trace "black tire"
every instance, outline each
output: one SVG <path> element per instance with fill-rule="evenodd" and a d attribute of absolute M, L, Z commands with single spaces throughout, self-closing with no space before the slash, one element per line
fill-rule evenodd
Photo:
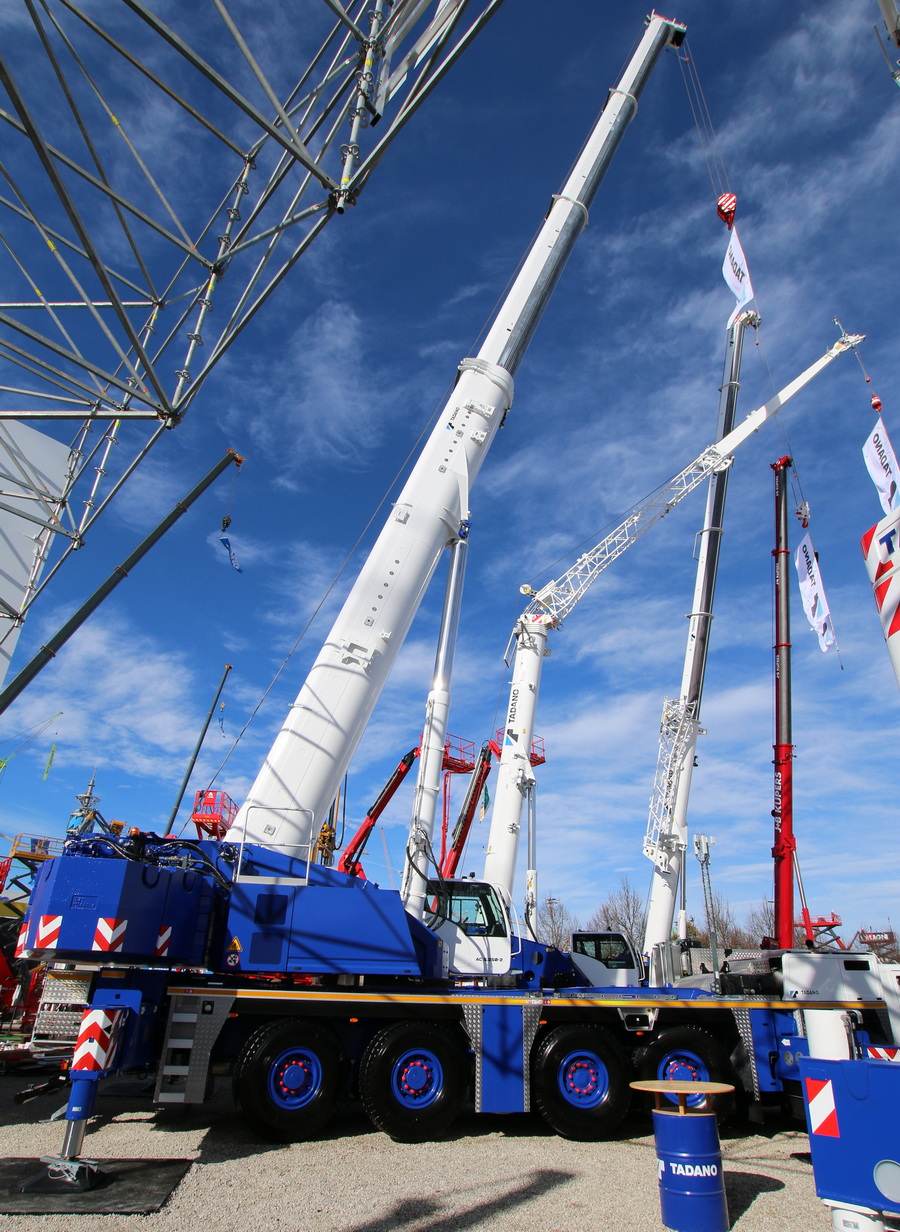
<path fill-rule="evenodd" d="M 464 1044 L 437 1023 L 397 1023 L 380 1031 L 370 1043 L 362 1059 L 359 1076 L 359 1093 L 366 1112 L 373 1124 L 396 1141 L 411 1143 L 437 1140 L 444 1137 L 458 1114 L 463 1098 L 468 1059 Z"/>
<path fill-rule="evenodd" d="M 269 1140 L 284 1142 L 302 1141 L 316 1136 L 334 1112 L 341 1073 L 340 1051 L 334 1039 L 326 1029 L 301 1019 L 279 1019 L 263 1025 L 249 1038 L 236 1063 L 233 1080 L 234 1101 L 238 1111 L 255 1131 Z"/>
<path fill-rule="evenodd" d="M 729 1083 L 740 1089 L 740 1083 L 725 1047 L 713 1036 L 701 1028 L 686 1026 L 666 1029 L 642 1051 L 637 1059 L 638 1076 L 643 1080 L 675 1078 L 686 1081 L 709 1081 Z M 715 1110 L 724 1119 L 734 1114 L 736 1107 L 735 1095 L 715 1097 Z M 705 1098 L 701 1095 L 688 1098 L 688 1106 L 700 1105 Z M 673 1104 L 678 1101 L 672 1096 Z"/>
<path fill-rule="evenodd" d="M 619 1125 L 629 1108 L 631 1067 L 626 1052 L 614 1037 L 603 1029 L 571 1025 L 558 1027 L 547 1034 L 536 1049 L 533 1066 L 533 1085 L 534 1105 L 547 1124 L 560 1136 L 577 1141 L 596 1141 L 609 1137 Z"/>

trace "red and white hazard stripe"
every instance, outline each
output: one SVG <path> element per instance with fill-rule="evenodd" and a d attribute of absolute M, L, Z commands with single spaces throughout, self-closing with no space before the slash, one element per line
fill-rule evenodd
<path fill-rule="evenodd" d="M 886 639 L 892 636 L 900 630 L 900 580 L 897 575 L 897 565 L 900 559 L 892 557 L 885 559 L 883 553 L 882 540 L 876 537 L 876 532 L 882 524 L 880 523 L 868 531 L 861 540 L 878 610 L 881 615 L 884 632 Z"/>
<path fill-rule="evenodd" d="M 58 944 L 63 916 L 59 915 L 52 916 L 48 915 L 43 915 L 39 917 L 35 941 L 35 949 L 47 949 L 56 948 Z"/>
<path fill-rule="evenodd" d="M 164 925 L 160 927 L 156 944 L 155 953 L 155 957 L 164 957 L 168 955 L 169 946 L 173 927 Z"/>
<path fill-rule="evenodd" d="M 810 1120 L 811 1132 L 817 1135 L 838 1138 L 840 1137 L 832 1080 L 823 1080 L 805 1077 L 806 1093 Z"/>
<path fill-rule="evenodd" d="M 867 1053 L 870 1058 L 896 1062 L 900 1062 L 900 1048 L 875 1046 L 867 1046 Z"/>
<path fill-rule="evenodd" d="M 92 949 L 96 951 L 116 952 L 123 950 L 125 933 L 128 921 L 105 917 L 100 917 L 97 922 Z"/>
<path fill-rule="evenodd" d="M 71 1067 L 72 1071 L 87 1071 L 98 1072 L 109 1068 L 114 1054 L 124 1013 L 120 1010 L 86 1009 L 83 1013 L 78 1037 Z"/>
<path fill-rule="evenodd" d="M 900 566 L 900 513 L 893 511 L 862 536 L 861 545 L 876 604 L 882 623 L 883 632 L 896 678 L 900 684 Z"/>
<path fill-rule="evenodd" d="M 27 938 L 28 928 L 28 922 L 26 921 L 21 925 L 14 953 L 15 958 L 21 957 L 24 952 Z"/>

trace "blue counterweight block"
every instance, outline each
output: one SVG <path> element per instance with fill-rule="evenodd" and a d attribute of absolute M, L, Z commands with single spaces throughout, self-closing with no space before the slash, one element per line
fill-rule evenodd
<path fill-rule="evenodd" d="M 67 854 L 46 862 L 33 892 L 30 907 L 26 950 L 37 955 L 63 954 L 97 962 L 106 954 L 112 961 L 146 963 L 202 965 L 212 892 L 208 879 L 192 871 L 151 865 L 122 859 Z M 161 944 L 169 929 L 169 945 Z"/>

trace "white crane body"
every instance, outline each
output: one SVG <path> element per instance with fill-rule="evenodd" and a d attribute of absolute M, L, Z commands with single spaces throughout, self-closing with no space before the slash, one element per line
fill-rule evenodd
<path fill-rule="evenodd" d="M 862 341 L 862 336 L 843 336 L 818 360 L 761 407 L 750 413 L 742 422 L 629 513 L 616 529 L 577 561 L 567 572 L 536 591 L 521 587 L 531 600 L 513 630 L 515 649 L 506 731 L 513 729 L 516 738 L 504 740 L 485 863 L 485 880 L 491 881 L 510 900 L 512 896 L 527 775 L 523 761 L 531 747 L 541 670 L 549 629 L 559 627 L 602 572 L 697 487 L 732 464 L 734 452 L 837 356 Z M 665 856 L 665 842 L 658 828 L 653 840 L 661 861 Z"/>
<path fill-rule="evenodd" d="M 515 372 L 578 235 L 586 225 L 589 206 L 630 119 L 636 114 L 638 97 L 662 49 L 683 37 L 684 27 L 654 14 L 623 76 L 609 98 L 569 176 L 553 204 L 476 356 L 460 363 L 458 381 L 290 711 L 227 837 L 230 841 L 250 842 L 301 857 L 307 855 L 360 739 L 444 549 L 458 539 L 460 523 L 468 517 L 470 490 L 513 398 Z"/>
<path fill-rule="evenodd" d="M 515 651 L 512 667 L 512 676 L 489 838 L 484 867 L 484 879 L 502 890 L 511 902 L 523 807 L 528 794 L 534 788 L 535 780 L 530 758 L 543 661 L 549 653 L 547 642 L 552 618 L 541 612 L 526 612 L 519 619 L 513 632 Z M 530 894 L 536 898 L 536 870 L 530 870 Z M 530 904 L 532 914 L 537 902 Z"/>

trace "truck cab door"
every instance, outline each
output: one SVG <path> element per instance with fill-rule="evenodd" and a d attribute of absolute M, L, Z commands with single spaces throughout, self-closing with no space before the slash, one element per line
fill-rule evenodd
<path fill-rule="evenodd" d="M 506 974 L 510 969 L 512 948 L 510 918 L 494 886 L 484 882 L 445 879 L 428 882 L 427 889 L 425 925 L 442 939 L 449 952 L 449 970 L 451 975 L 489 976 Z"/>

